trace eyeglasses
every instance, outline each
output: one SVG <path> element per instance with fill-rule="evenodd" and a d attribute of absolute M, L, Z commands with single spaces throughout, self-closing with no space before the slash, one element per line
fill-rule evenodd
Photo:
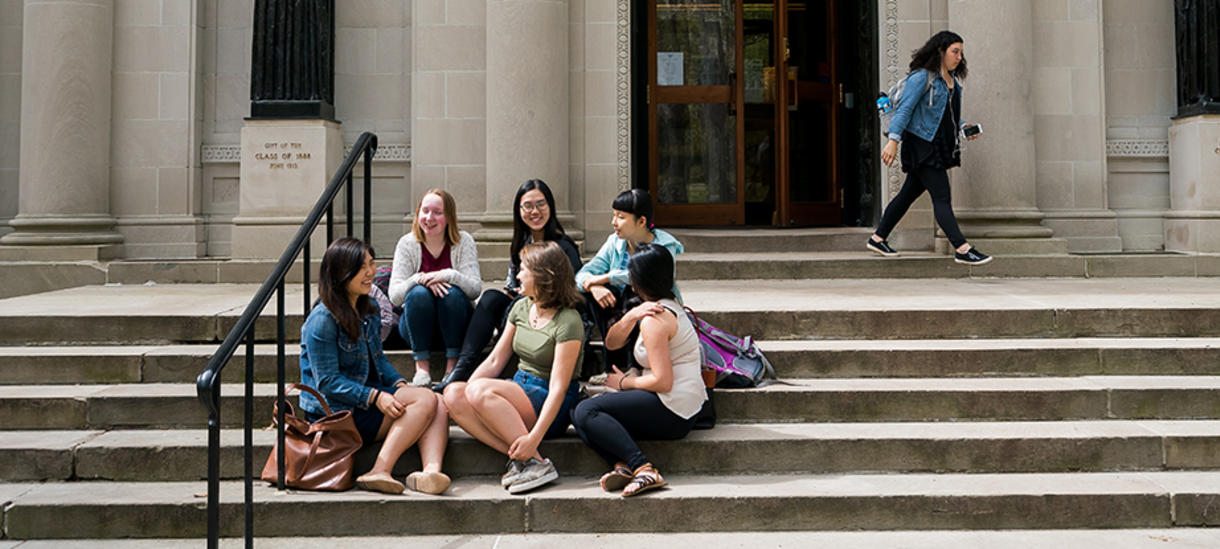
<path fill-rule="evenodd" d="M 529 213 L 545 210 L 549 208 L 549 203 L 545 200 L 541 200 L 533 203 L 526 202 L 519 205 L 519 208 L 523 211 Z"/>

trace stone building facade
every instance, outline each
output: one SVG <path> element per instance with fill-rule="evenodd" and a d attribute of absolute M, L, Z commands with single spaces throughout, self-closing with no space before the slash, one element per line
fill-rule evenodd
<path fill-rule="evenodd" d="M 1216 114 L 1176 121 L 1175 0 L 836 0 L 837 10 L 865 14 L 859 32 L 835 34 L 834 46 L 860 52 L 854 99 L 835 106 L 869 114 L 869 93 L 903 76 L 910 52 L 940 28 L 963 34 L 972 72 L 967 82 L 966 117 L 984 126 L 985 138 L 969 144 L 963 168 L 953 172 L 955 206 L 968 237 L 993 243 L 995 253 L 1167 251 L 1220 252 L 1220 234 L 1207 235 L 1206 225 L 1220 218 L 1220 160 L 1220 132 Z M 374 245 L 386 251 L 403 231 L 415 202 L 428 188 L 447 188 L 457 198 L 462 226 L 488 242 L 507 238 L 512 192 L 525 178 L 543 178 L 554 188 L 564 223 L 594 241 L 607 235 L 610 199 L 623 188 L 649 185 L 649 118 L 648 11 L 658 4 L 692 10 L 689 0 L 337 0 L 335 10 L 335 119 L 348 146 L 363 130 L 376 132 L 381 140 L 374 165 Z M 249 115 L 253 0 L 1 0 L 0 7 L 0 244 L 12 246 L 91 245 L 119 258 L 188 258 L 233 256 L 234 217 L 240 217 L 242 133 Z M 860 170 L 839 174 L 862 206 L 860 215 L 821 225 L 869 224 L 901 182 L 899 171 L 875 168 L 879 139 L 872 133 L 859 150 Z M 894 235 L 901 247 L 933 249 L 935 225 L 925 197 Z M 726 225 L 723 218 L 709 218 L 694 223 Z M 841 124 L 847 142 L 858 132 Z"/>

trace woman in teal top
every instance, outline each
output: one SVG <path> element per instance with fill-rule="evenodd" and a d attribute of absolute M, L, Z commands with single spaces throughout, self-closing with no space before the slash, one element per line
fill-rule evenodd
<path fill-rule="evenodd" d="M 584 331 L 582 321 L 575 307 L 580 302 L 571 265 L 564 251 L 553 241 L 528 244 L 520 251 L 521 267 L 517 276 L 521 284 L 520 293 L 527 298 L 518 301 L 510 311 L 504 331 L 492 352 L 473 373 L 469 382 L 452 382 L 444 391 L 444 400 L 454 421 L 474 437 L 510 458 L 502 482 L 510 493 L 522 493 L 559 478 L 552 462 L 537 451 L 542 439 L 563 435 L 570 423 L 570 411 L 578 399 L 578 385 L 573 376 L 576 365 L 581 363 Z M 513 353 L 519 357 L 518 369 L 511 382 L 497 378 Z"/>
<path fill-rule="evenodd" d="M 654 227 L 653 220 L 653 205 L 649 193 L 641 189 L 632 189 L 618 194 L 613 202 L 611 223 L 614 233 L 609 236 L 594 257 L 580 269 L 576 276 L 576 282 L 591 303 L 595 322 L 603 335 L 625 310 L 623 304 L 636 294 L 631 290 L 628 270 L 628 257 L 637 250 L 638 244 L 651 243 L 664 247 L 673 257 L 684 252 L 683 244 L 667 232 Z M 603 351 L 603 367 L 606 372 L 610 372 L 613 364 L 624 370 L 630 368 L 627 350 L 632 346 L 627 344 L 623 349 Z M 675 280 L 672 290 L 676 300 L 681 303 L 682 299 Z M 628 343 L 634 342 L 635 335 L 628 337 Z"/>

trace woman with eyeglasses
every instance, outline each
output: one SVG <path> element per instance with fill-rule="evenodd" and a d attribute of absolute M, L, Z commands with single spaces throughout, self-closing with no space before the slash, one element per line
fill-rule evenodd
<path fill-rule="evenodd" d="M 530 179 L 521 185 L 515 195 L 513 213 L 513 233 L 510 250 L 510 263 L 504 288 L 486 290 L 479 299 L 466 332 L 456 366 L 433 389 L 441 393 L 450 382 L 467 380 L 479 364 L 482 351 L 492 339 L 496 330 L 503 331 L 507 314 L 512 304 L 521 297 L 519 281 L 517 277 L 521 263 L 520 253 L 523 247 L 531 243 L 546 242 L 556 242 L 572 264 L 574 271 L 580 268 L 580 256 L 576 244 L 565 232 L 555 213 L 556 209 L 553 195 L 546 183 L 538 179 Z"/>

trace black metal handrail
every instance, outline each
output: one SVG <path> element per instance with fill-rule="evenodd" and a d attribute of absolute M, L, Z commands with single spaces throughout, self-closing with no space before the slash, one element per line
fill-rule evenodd
<path fill-rule="evenodd" d="M 217 548 L 219 540 L 220 413 L 221 373 L 243 340 L 246 347 L 244 417 L 244 493 L 245 539 L 247 547 L 253 547 L 253 447 L 252 440 L 255 322 L 275 292 L 276 297 L 277 393 L 277 448 L 284 448 L 285 349 L 285 279 L 297 256 L 303 256 L 304 314 L 308 315 L 311 308 L 310 285 L 310 238 L 324 216 L 326 220 L 326 240 L 328 244 L 334 240 L 334 202 L 341 188 L 346 187 L 346 227 L 348 236 L 352 236 L 354 227 L 352 171 L 363 154 L 363 198 L 364 214 L 363 237 L 366 242 L 371 241 L 371 168 L 378 141 L 376 135 L 366 132 L 361 134 L 270 274 L 198 377 L 196 383 L 198 398 L 208 411 L 208 469 L 207 510 L 208 548 Z M 284 490 L 285 474 L 284 452 L 278 452 L 278 489 Z"/>

